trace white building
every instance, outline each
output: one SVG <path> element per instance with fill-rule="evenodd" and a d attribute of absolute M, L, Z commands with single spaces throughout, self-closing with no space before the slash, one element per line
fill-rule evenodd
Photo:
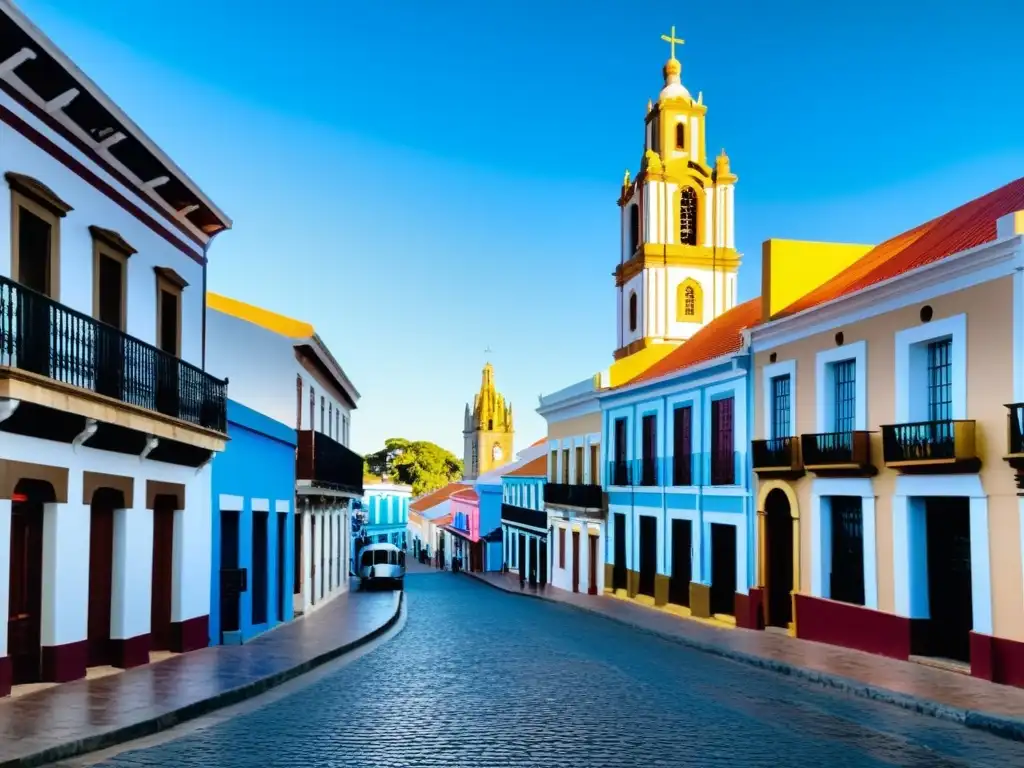
<path fill-rule="evenodd" d="M 245 303 L 212 293 L 208 295 L 207 330 L 208 357 L 217 373 L 236 383 L 231 393 L 233 399 L 280 422 L 296 426 L 297 438 L 294 555 L 300 577 L 295 581 L 294 612 L 306 613 L 334 595 L 348 591 L 352 500 L 362 498 L 363 458 L 348 448 L 351 415 L 360 395 L 311 325 Z"/>
<path fill-rule="evenodd" d="M 0 507 L 0 610 L 11 618 L 0 627 L 0 695 L 16 684 L 77 679 L 92 665 L 131 666 L 148 663 L 151 650 L 184 651 L 206 645 L 210 586 L 210 459 L 225 446 L 226 384 L 203 371 L 206 253 L 213 237 L 232 223 L 130 119 L 14 6 L 0 0 L 0 213 L 0 242 L 11 244 L 11 259 L 0 262 Z"/>
<path fill-rule="evenodd" d="M 547 481 L 544 492 L 544 503 L 551 535 L 549 546 L 551 562 L 550 580 L 553 586 L 572 591 L 601 594 L 605 581 L 604 555 L 606 532 L 607 498 L 602 486 L 604 474 L 601 447 L 602 418 L 597 377 L 592 377 L 541 398 L 538 413 L 546 419 L 548 426 L 547 453 Z"/>

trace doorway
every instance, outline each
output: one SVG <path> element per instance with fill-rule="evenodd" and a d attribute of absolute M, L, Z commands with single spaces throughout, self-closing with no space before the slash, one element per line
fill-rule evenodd
<path fill-rule="evenodd" d="M 736 525 L 712 523 L 710 533 L 711 561 L 710 610 L 713 614 L 735 615 L 735 597 L 737 584 L 736 575 L 737 567 L 736 544 L 737 539 Z"/>
<path fill-rule="evenodd" d="M 114 510 L 126 508 L 123 491 L 103 487 L 95 490 L 91 503 L 89 559 L 87 659 L 87 666 L 103 666 L 110 663 L 111 651 L 112 576 L 113 558 Z"/>
<path fill-rule="evenodd" d="M 628 586 L 626 560 L 627 551 L 626 532 L 626 518 L 625 513 L 614 513 L 614 551 L 613 574 L 613 590 L 626 590 Z"/>
<path fill-rule="evenodd" d="M 546 586 L 548 579 L 548 547 L 546 539 L 539 540 L 539 560 L 538 564 L 539 578 L 539 583 L 541 587 Z"/>
<path fill-rule="evenodd" d="M 294 523 L 293 554 L 293 595 L 301 595 L 303 584 L 303 554 L 302 550 L 303 538 L 302 534 L 303 530 L 302 525 L 303 517 L 301 513 L 296 512 L 293 519 Z"/>
<path fill-rule="evenodd" d="M 518 551 L 517 570 L 518 568 L 520 582 L 524 582 L 527 569 L 527 560 L 526 537 L 520 533 L 516 534 L 518 541 Z"/>
<path fill-rule="evenodd" d="M 572 531 L 572 554 L 573 558 L 572 577 L 572 592 L 579 592 L 580 576 L 580 531 Z"/>
<path fill-rule="evenodd" d="M 538 558 L 539 554 L 538 541 L 535 537 L 530 537 L 530 561 L 528 571 L 528 581 L 531 586 L 536 586 L 538 581 Z"/>
<path fill-rule="evenodd" d="M 267 593 L 268 587 L 268 542 L 269 512 L 253 512 L 252 554 L 251 577 L 251 624 L 260 625 L 267 623 L 268 607 Z"/>
<path fill-rule="evenodd" d="M 792 620 L 792 593 L 794 586 L 794 532 L 794 523 L 788 498 L 782 490 L 777 488 L 770 491 L 765 501 L 765 508 L 767 540 L 765 544 L 767 608 L 766 625 L 775 627 L 788 628 Z"/>
<path fill-rule="evenodd" d="M 287 515 L 279 513 L 277 517 L 277 566 L 276 570 L 277 580 L 277 620 L 282 623 L 285 619 L 286 571 L 286 561 L 285 557 L 286 545 Z"/>
<path fill-rule="evenodd" d="M 53 488 L 46 482 L 34 480 L 20 480 L 12 496 L 10 554 L 8 624 L 8 655 L 11 665 L 12 683 L 16 685 L 39 682 L 42 676 L 41 663 L 41 619 L 42 599 L 44 504 L 54 502 L 56 498 Z"/>
<path fill-rule="evenodd" d="M 638 593 L 654 598 L 656 567 L 657 569 L 657 521 L 655 517 L 648 515 L 638 515 L 639 529 L 639 576 Z"/>
<path fill-rule="evenodd" d="M 669 602 L 680 606 L 689 607 L 690 584 L 692 577 L 692 521 L 683 519 L 673 519 L 672 524 L 672 552 L 671 571 L 669 587 Z"/>
<path fill-rule="evenodd" d="M 241 581 L 229 575 L 239 569 L 239 550 L 240 542 L 239 530 L 240 512 L 232 510 L 221 510 L 220 515 L 221 524 L 220 539 L 221 546 L 220 557 L 221 578 L 220 583 L 220 626 L 222 633 L 239 631 L 241 624 L 240 612 L 241 590 Z"/>
<path fill-rule="evenodd" d="M 970 662 L 970 636 L 973 626 L 969 499 L 965 497 L 930 497 L 925 499 L 927 563 L 927 582 L 929 606 L 929 616 L 925 655 L 965 662 Z"/>
<path fill-rule="evenodd" d="M 327 559 L 326 590 L 331 591 L 334 587 L 334 558 L 335 528 L 334 524 L 335 516 L 331 514 L 328 518 L 327 537 Z"/>
<path fill-rule="evenodd" d="M 309 604 L 312 605 L 316 604 L 317 591 L 316 587 L 317 583 L 317 559 L 318 555 L 317 550 L 316 522 L 317 516 L 311 513 L 310 516 L 310 528 L 311 532 L 310 539 L 311 546 L 310 567 L 310 587 Z"/>
<path fill-rule="evenodd" d="M 599 537 L 594 535 L 588 535 L 588 588 L 587 593 L 591 595 L 598 595 L 598 575 L 599 553 Z"/>
<path fill-rule="evenodd" d="M 171 495 L 157 495 L 154 501 L 153 516 L 154 531 L 153 536 L 153 552 L 151 618 L 151 649 L 156 650 L 168 650 L 171 646 L 171 622 L 174 520 L 177 498 Z"/>

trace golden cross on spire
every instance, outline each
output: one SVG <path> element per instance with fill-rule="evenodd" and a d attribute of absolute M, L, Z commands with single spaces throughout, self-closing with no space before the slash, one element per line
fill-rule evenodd
<path fill-rule="evenodd" d="M 661 35 L 661 40 L 670 43 L 670 59 L 675 59 L 675 46 L 677 43 L 681 45 L 685 43 L 685 40 L 675 37 L 676 30 L 675 26 L 671 27 L 670 35 Z"/>

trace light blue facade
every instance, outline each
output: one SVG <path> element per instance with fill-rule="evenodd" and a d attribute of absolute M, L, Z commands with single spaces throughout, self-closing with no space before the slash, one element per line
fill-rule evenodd
<path fill-rule="evenodd" d="M 502 483 L 478 483 L 475 487 L 479 500 L 479 535 L 485 542 L 485 559 L 484 568 L 488 571 L 500 571 L 502 564 L 502 542 L 500 536 L 501 525 Z"/>
<path fill-rule="evenodd" d="M 609 504 L 604 562 L 616 564 L 616 536 L 625 532 L 625 570 L 641 571 L 641 525 L 650 533 L 652 525 L 641 518 L 654 518 L 656 575 L 673 578 L 673 561 L 685 562 L 685 556 L 673 550 L 673 530 L 690 532 L 690 581 L 715 588 L 714 579 L 718 575 L 718 594 L 731 587 L 728 577 L 733 572 L 726 558 L 735 557 L 734 592 L 745 596 L 755 581 L 755 517 L 752 492 L 754 476 L 748 459 L 752 405 L 750 356 L 740 353 L 723 362 L 679 371 L 675 376 L 613 391 L 601 396 L 605 481 Z M 713 408 L 727 412 L 728 404 L 714 406 L 715 402 L 732 398 L 732 456 L 726 457 L 724 447 L 718 446 L 713 477 Z M 655 451 L 653 466 L 643 469 L 644 417 L 653 417 Z M 682 425 L 689 419 L 689 439 L 679 441 L 684 456 L 676 457 L 675 419 Z M 616 421 L 624 420 L 626 445 L 618 446 Z M 735 535 L 735 548 L 721 545 Z M 713 563 L 713 551 L 718 551 L 722 562 Z M 679 584 L 684 583 L 685 574 L 674 574 Z M 651 548 L 647 543 L 646 558 L 648 570 Z M 626 471 L 615 466 L 624 457 Z M 723 471 L 731 458 L 732 472 Z M 733 532 L 716 526 L 733 526 Z M 679 411 L 689 407 L 688 417 Z M 688 432 L 680 425 L 680 436 Z M 712 542 L 712 532 L 720 539 Z"/>
<path fill-rule="evenodd" d="M 406 546 L 409 506 L 411 499 L 411 488 L 407 486 L 386 483 L 375 486 L 371 485 L 365 486 L 362 502 L 362 509 L 366 519 L 364 529 L 365 536 L 372 542 L 389 542 L 401 548 Z"/>
<path fill-rule="evenodd" d="M 544 500 L 544 486 L 547 478 L 543 476 L 531 477 L 510 475 L 502 478 L 502 491 L 503 503 L 516 507 L 537 512 L 537 525 L 530 525 L 521 520 L 516 522 L 502 521 L 502 540 L 504 564 L 511 572 L 518 572 L 526 565 L 519 562 L 520 557 L 519 538 L 523 537 L 527 539 L 526 554 L 528 559 L 532 552 L 532 540 L 546 541 L 548 537 Z"/>
<path fill-rule="evenodd" d="M 295 460 L 296 431 L 237 402 L 229 400 L 227 413 L 229 442 L 212 464 L 212 575 L 209 632 L 211 645 L 241 643 L 293 617 Z M 233 566 L 246 572 L 247 587 L 238 598 L 237 624 L 229 608 L 230 592 L 225 593 L 221 584 L 221 569 Z M 265 543 L 263 566 L 253 545 L 256 537 Z M 235 565 L 224 561 L 233 555 L 238 559 Z M 237 626 L 225 628 L 225 620 Z M 233 522 L 237 518 L 237 536 Z"/>

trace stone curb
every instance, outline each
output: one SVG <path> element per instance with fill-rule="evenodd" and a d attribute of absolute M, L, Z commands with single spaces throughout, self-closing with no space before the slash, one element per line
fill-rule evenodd
<path fill-rule="evenodd" d="M 47 748 L 32 754 L 0 762 L 0 768 L 28 768 L 47 764 L 101 750 L 158 733 L 178 725 L 252 698 L 338 658 L 374 640 L 389 630 L 398 620 L 405 598 L 404 589 L 400 594 L 393 615 L 384 623 L 364 636 L 325 652 L 296 666 L 244 684 L 211 697 L 133 724 L 71 742 Z"/>
<path fill-rule="evenodd" d="M 954 722 L 1010 740 L 1024 741 L 1024 721 L 1005 716 L 965 709 L 894 691 L 841 676 L 801 667 L 792 664 L 662 632 L 589 608 L 552 599 L 542 595 L 524 591 L 518 592 L 504 587 L 474 574 L 469 574 L 477 581 L 508 594 L 535 599 L 585 612 L 671 642 L 734 661 L 814 683 L 846 693 L 892 705 L 939 719 Z"/>

